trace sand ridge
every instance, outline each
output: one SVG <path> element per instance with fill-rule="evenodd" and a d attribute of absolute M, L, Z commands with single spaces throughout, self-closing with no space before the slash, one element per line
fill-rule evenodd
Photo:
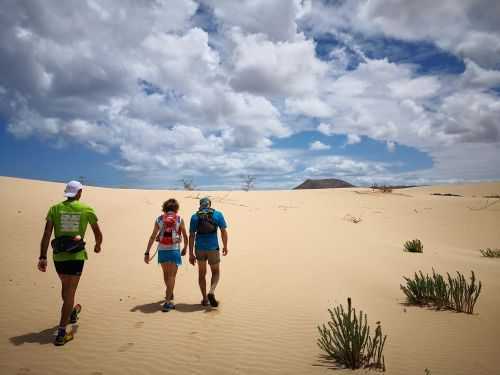
<path fill-rule="evenodd" d="M 1 265 L 0 294 L 4 302 L 0 306 L 0 374 L 67 374 L 123 374 L 184 373 L 193 374 L 329 374 L 331 368 L 320 360 L 320 350 L 316 345 L 317 325 L 328 320 L 327 308 L 352 297 L 354 305 L 366 312 L 372 325 L 379 319 L 388 338 L 385 352 L 388 374 L 423 374 L 426 367 L 434 374 L 497 374 L 500 367 L 497 341 L 500 336 L 500 260 L 481 258 L 478 248 L 500 247 L 500 203 L 481 209 L 486 201 L 483 196 L 500 194 L 500 183 L 437 186 L 406 189 L 387 194 L 357 188 L 305 191 L 199 192 L 86 188 L 82 200 L 96 208 L 104 235 L 103 254 L 90 253 L 76 298 L 84 306 L 74 341 L 59 349 L 51 345 L 60 307 L 58 279 L 50 262 L 47 275 L 36 271 L 36 263 L 44 218 L 49 206 L 61 200 L 63 184 L 0 177 L 0 199 L 4 214 L 0 218 L 0 232 L 4 256 Z M 217 294 L 222 304 L 217 310 L 200 306 L 196 270 L 185 261 L 179 272 L 175 291 L 177 310 L 164 314 L 160 310 L 164 288 L 159 267 L 155 264 L 145 265 L 142 259 L 148 236 L 163 201 L 170 197 L 178 198 L 181 206 L 180 214 L 187 220 L 197 206 L 197 198 L 205 194 L 211 195 L 215 207 L 223 211 L 229 224 L 229 256 L 223 259 L 221 281 Z M 440 272 L 475 272 L 484 285 L 474 316 L 403 306 L 404 297 L 399 288 L 403 276 L 419 270 L 430 273 L 433 267 Z M 424 254 L 402 253 L 403 241 L 420 238 L 424 245 Z M 432 192 L 455 193 L 463 197 L 433 196 Z M 348 215 L 362 219 L 357 224 L 345 219 Z M 90 230 L 86 239 L 92 247 L 93 241 Z"/>

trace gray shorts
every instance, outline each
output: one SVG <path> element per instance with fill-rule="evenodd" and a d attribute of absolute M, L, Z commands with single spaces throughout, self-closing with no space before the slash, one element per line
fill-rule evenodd
<path fill-rule="evenodd" d="M 212 265 L 220 263 L 220 251 L 218 250 L 196 250 L 195 253 L 196 259 L 199 261 L 208 261 L 208 265 Z"/>

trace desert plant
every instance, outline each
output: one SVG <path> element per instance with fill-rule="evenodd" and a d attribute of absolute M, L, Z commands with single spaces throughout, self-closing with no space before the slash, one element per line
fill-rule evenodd
<path fill-rule="evenodd" d="M 358 316 L 355 310 L 351 305 L 351 298 L 347 298 L 348 306 L 346 312 L 342 305 L 336 306 L 333 310 L 329 309 L 331 319 L 326 325 L 318 326 L 320 336 L 317 341 L 318 346 L 332 359 L 338 364 L 354 369 L 365 367 L 370 367 L 380 369 L 385 372 L 385 360 L 383 355 L 383 351 L 387 336 L 382 334 L 382 329 L 379 321 L 373 337 L 370 336 L 370 328 L 367 323 L 367 315 L 360 311 Z"/>
<path fill-rule="evenodd" d="M 471 281 L 469 285 L 464 276 L 457 271 L 457 278 L 452 278 L 448 273 L 449 295 L 449 307 L 458 312 L 464 312 L 472 315 L 476 303 L 482 288 L 482 284 L 480 280 L 476 285 L 475 273 L 471 270 Z"/>
<path fill-rule="evenodd" d="M 404 245 L 404 250 L 408 252 L 418 253 L 422 253 L 423 251 L 423 247 L 422 242 L 418 239 L 414 239 L 416 240 L 406 241 Z"/>
<path fill-rule="evenodd" d="M 255 183 L 256 177 L 254 176 L 248 175 L 244 177 L 243 178 L 242 189 L 247 192 L 253 189 L 255 185 Z"/>
<path fill-rule="evenodd" d="M 383 193 L 391 193 L 393 189 L 392 188 L 392 187 L 384 185 L 380 188 Z"/>
<path fill-rule="evenodd" d="M 374 191 L 378 190 L 384 193 L 391 193 L 393 189 L 391 186 L 384 185 L 373 184 L 369 187 Z"/>
<path fill-rule="evenodd" d="M 433 276 L 425 275 L 420 271 L 416 273 L 414 279 L 403 277 L 406 281 L 406 286 L 400 285 L 403 292 L 406 295 L 408 304 L 427 305 L 432 305 L 439 309 L 449 309 L 461 312 L 472 314 L 476 303 L 482 288 L 481 280 L 476 284 L 475 274 L 471 270 L 471 280 L 469 284 L 463 275 L 457 271 L 457 277 L 452 277 L 448 272 L 446 280 L 442 275 L 438 274 L 433 270 Z"/>
<path fill-rule="evenodd" d="M 194 187 L 193 181 L 194 180 L 190 179 L 183 178 L 181 181 L 184 190 L 192 191 L 195 190 L 195 185 Z"/>
<path fill-rule="evenodd" d="M 348 214 L 347 213 L 344 217 L 344 220 L 349 221 L 356 224 L 361 222 L 363 218 L 355 216 Z"/>
<path fill-rule="evenodd" d="M 432 293 L 429 291 L 429 287 L 428 276 L 423 275 L 422 271 L 419 271 L 419 273 L 415 273 L 415 277 L 414 279 L 403 277 L 406 281 L 406 286 L 400 286 L 407 298 L 407 302 L 410 304 L 418 304 L 416 305 L 424 304 L 428 302 L 427 298 Z"/>
<path fill-rule="evenodd" d="M 489 248 L 485 249 L 481 249 L 479 250 L 483 257 L 492 257 L 497 258 L 495 257 L 500 257 L 500 249 L 494 249 Z"/>

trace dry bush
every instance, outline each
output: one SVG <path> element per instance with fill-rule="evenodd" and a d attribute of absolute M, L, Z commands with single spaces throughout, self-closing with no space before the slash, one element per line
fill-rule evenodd
<path fill-rule="evenodd" d="M 181 181 L 184 190 L 192 191 L 195 190 L 195 185 L 194 187 L 193 181 L 194 180 L 190 179 L 183 178 Z"/>
<path fill-rule="evenodd" d="M 348 214 L 344 216 L 344 220 L 351 222 L 356 224 L 362 221 L 362 218 L 360 217 L 355 216 Z"/>
<path fill-rule="evenodd" d="M 242 189 L 247 192 L 251 190 L 255 187 L 255 183 L 256 177 L 254 176 L 248 175 L 244 177 L 243 178 Z"/>
<path fill-rule="evenodd" d="M 373 184 L 370 188 L 374 191 L 378 190 L 384 193 L 390 193 L 394 190 L 393 189 L 391 186 L 383 185 Z"/>
<path fill-rule="evenodd" d="M 500 249 L 494 249 L 489 248 L 485 249 L 481 249 L 479 250 L 481 253 L 483 257 L 487 257 L 496 258 L 500 257 Z"/>
<path fill-rule="evenodd" d="M 423 246 L 422 242 L 418 239 L 416 239 L 409 241 L 405 242 L 404 247 L 404 251 L 408 252 L 417 253 L 423 253 Z"/>

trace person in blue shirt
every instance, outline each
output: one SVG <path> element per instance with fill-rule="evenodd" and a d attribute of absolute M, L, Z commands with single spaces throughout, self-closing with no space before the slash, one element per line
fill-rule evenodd
<path fill-rule="evenodd" d="M 214 307 L 218 307 L 218 302 L 215 297 L 215 292 L 220 276 L 220 251 L 217 232 L 220 229 L 223 246 L 222 251 L 224 257 L 228 254 L 228 250 L 227 246 L 228 240 L 227 226 L 222 212 L 213 209 L 209 198 L 205 197 L 200 200 L 200 206 L 198 212 L 192 215 L 190 222 L 189 247 L 189 261 L 193 266 L 197 261 L 198 265 L 198 278 L 200 290 L 203 298 L 201 303 L 204 307 L 209 304 Z M 211 282 L 208 294 L 206 284 L 207 262 L 211 270 Z"/>

